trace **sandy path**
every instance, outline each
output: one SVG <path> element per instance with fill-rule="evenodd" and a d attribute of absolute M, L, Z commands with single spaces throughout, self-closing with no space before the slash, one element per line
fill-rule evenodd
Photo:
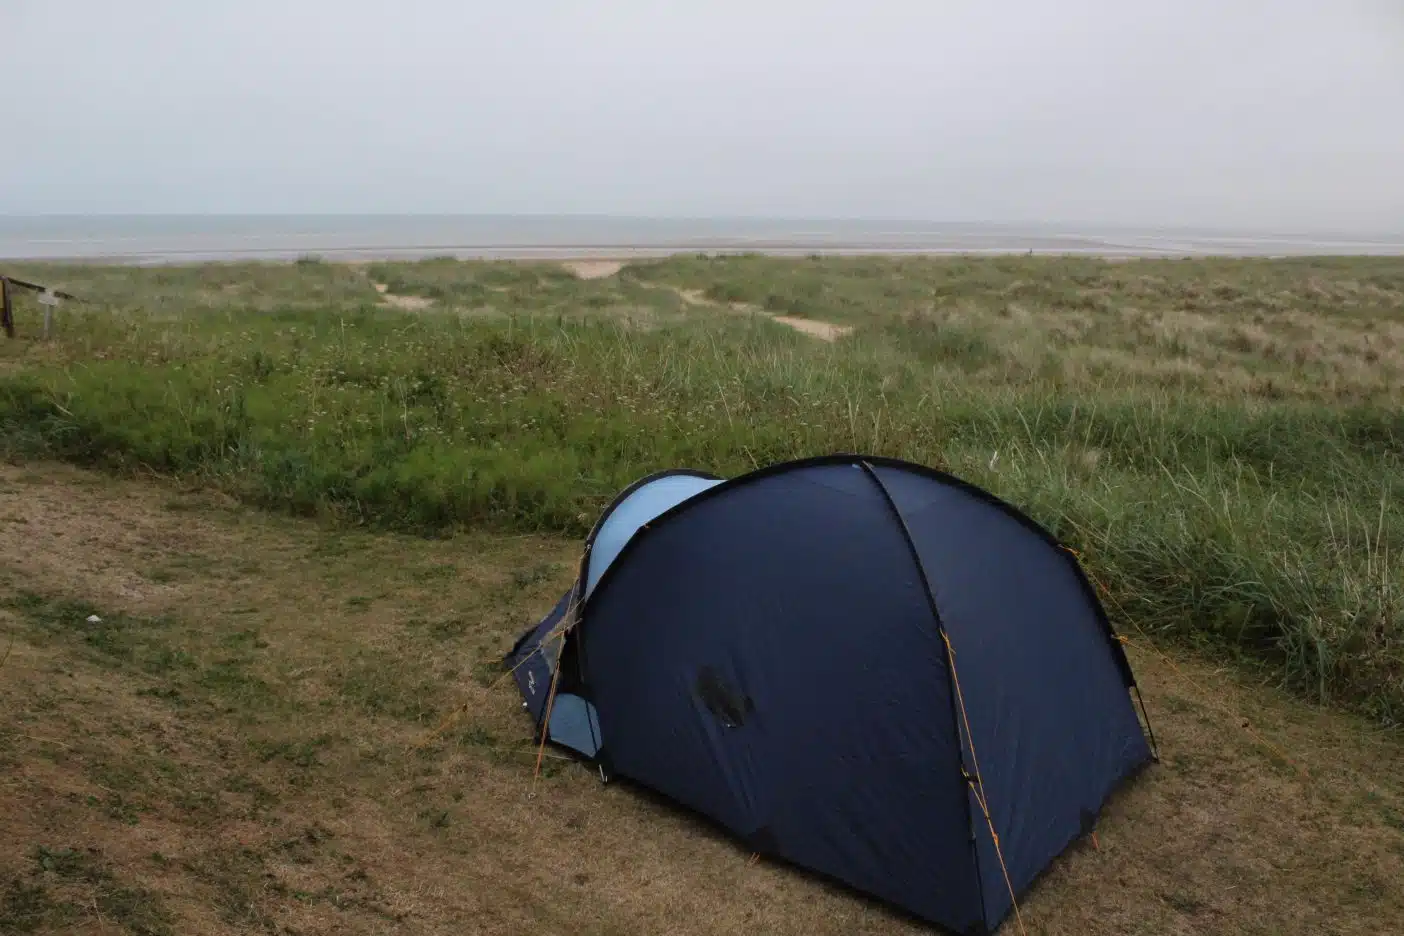
<path fill-rule="evenodd" d="M 692 289 L 687 289 L 679 287 L 670 287 L 684 302 L 693 305 L 710 306 L 714 306 L 717 304 L 706 297 L 702 290 Z"/>
<path fill-rule="evenodd" d="M 768 315 L 772 320 L 790 327 L 805 334 L 827 341 L 832 342 L 852 332 L 854 327 L 792 316 Z M 721 304 L 707 297 L 701 290 L 676 287 L 670 287 L 686 304 L 718 308 L 723 308 Z M 752 304 L 736 302 L 727 305 L 732 311 L 767 314 Z"/>
<path fill-rule="evenodd" d="M 719 303 L 707 297 L 702 290 L 666 285 L 688 305 L 712 308 L 727 308 L 735 312 L 767 314 L 772 320 L 824 341 L 832 342 L 851 333 L 854 327 L 792 316 L 770 315 L 752 304 L 737 302 L 726 304 Z M 616 275 L 625 265 L 623 261 L 603 260 L 566 261 L 562 265 L 580 279 L 603 279 Z M 425 297 L 390 294 L 385 283 L 373 283 L 374 287 L 379 294 L 383 305 L 407 311 L 420 311 L 433 305 L 433 300 Z"/>
<path fill-rule="evenodd" d="M 625 265 L 623 261 L 603 260 L 576 260 L 563 263 L 564 267 L 572 272 L 580 279 L 598 279 L 610 277 L 618 273 Z"/>
<path fill-rule="evenodd" d="M 425 309 L 433 305 L 434 299 L 418 296 L 397 295 L 389 293 L 387 284 L 379 283 L 373 283 L 374 287 L 381 296 L 381 304 L 387 306 L 408 311 L 417 311 Z"/>
<path fill-rule="evenodd" d="M 796 317 L 788 316 L 773 316 L 774 321 L 787 325 L 806 334 L 831 342 L 852 332 L 852 326 L 848 326 Z"/>

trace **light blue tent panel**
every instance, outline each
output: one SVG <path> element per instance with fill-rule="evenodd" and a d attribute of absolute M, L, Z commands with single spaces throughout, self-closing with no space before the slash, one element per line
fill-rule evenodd
<path fill-rule="evenodd" d="M 672 475 L 662 477 L 641 486 L 614 507 L 597 532 L 592 546 L 586 581 L 586 596 L 590 593 L 606 570 L 637 531 L 654 518 L 686 500 L 722 482 L 689 475 Z M 593 705 L 573 694 L 558 693 L 552 705 L 549 730 L 552 740 L 593 757 L 597 753 L 601 736 L 598 720 Z M 557 638 L 543 645 L 543 652 L 549 666 L 554 667 Z"/>
<path fill-rule="evenodd" d="M 659 515 L 694 496 L 721 483 L 720 479 L 709 479 L 688 475 L 670 475 L 659 478 L 641 486 L 614 507 L 597 532 L 591 550 L 585 592 L 587 598 L 603 574 L 638 529 Z"/>
<path fill-rule="evenodd" d="M 590 757 L 597 755 L 602 738 L 597 715 L 593 706 L 580 697 L 570 693 L 558 692 L 552 703 L 550 723 L 550 736 L 552 741 L 572 748 Z"/>

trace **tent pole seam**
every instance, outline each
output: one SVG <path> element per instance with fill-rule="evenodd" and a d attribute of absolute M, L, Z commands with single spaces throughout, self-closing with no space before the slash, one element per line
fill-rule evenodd
<path fill-rule="evenodd" d="M 1108 639 L 1118 666 L 1128 689 L 1133 689 L 1137 687 L 1136 679 L 1125 650 L 1123 637 L 1117 632 L 1104 605 L 1098 596 L 1104 595 L 1110 598 L 1111 594 L 1104 584 L 1085 566 L 1080 552 L 1060 541 L 1055 542 L 1061 552 L 1066 554 L 1068 563 L 1075 575 L 1086 587 L 1093 601 L 1094 608 Z"/>
<path fill-rule="evenodd" d="M 980 920 L 988 929 L 988 923 L 981 867 L 973 813 L 970 806 L 970 790 L 964 767 L 964 758 L 960 742 L 960 724 L 955 702 L 954 673 L 950 647 L 926 571 L 905 520 L 886 487 L 867 460 L 860 460 L 859 464 L 876 486 L 889 510 L 896 519 L 902 536 L 917 570 L 933 621 L 942 643 L 943 660 L 952 683 L 949 700 L 951 721 L 957 743 L 957 753 L 961 771 L 959 789 L 969 837 L 976 880 Z"/>
<path fill-rule="evenodd" d="M 1153 757 L 1156 763 L 1160 762 L 1158 746 L 1145 704 L 1139 686 L 1132 686 L 1135 693 L 1149 739 Z"/>
<path fill-rule="evenodd" d="M 1103 582 L 1094 575 L 1083 569 L 1082 556 L 1077 551 L 1065 545 L 1061 547 L 1074 558 L 1076 568 L 1092 582 L 1096 591 L 1105 596 L 1115 604 L 1119 613 L 1141 634 L 1146 634 L 1127 613 L 1125 609 Z M 1149 742 L 1154 762 L 1160 763 L 1159 750 L 1146 706 L 1139 686 L 1132 674 L 1128 681 L 1128 686 L 1135 694 Z M 1120 660 L 1124 663 L 1126 672 L 1131 674 L 1131 668 L 1124 647 L 1130 639 L 1117 633 L 1111 627 L 1109 617 L 1108 624 Z"/>
<path fill-rule="evenodd" d="M 1021 934 L 1025 932 L 1015 890 L 1009 875 L 997 832 L 983 790 L 983 782 L 973 741 L 973 735 L 959 682 L 954 660 L 955 652 L 947 634 L 942 630 L 942 637 L 947 647 L 947 659 L 949 663 L 955 694 L 965 726 L 967 738 L 971 749 L 972 761 L 976 772 L 973 780 L 967 776 L 966 780 L 975 796 L 989 829 L 997 858 L 1011 898 L 1011 905 Z"/>

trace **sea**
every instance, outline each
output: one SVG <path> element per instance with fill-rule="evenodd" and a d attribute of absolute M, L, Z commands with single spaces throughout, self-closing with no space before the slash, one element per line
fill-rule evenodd
<path fill-rule="evenodd" d="M 859 254 L 1057 254 L 1117 257 L 1204 256 L 1404 255 L 1404 233 L 1388 235 L 1117 227 L 1043 223 L 1009 224 L 891 220 L 749 218 L 665 218 L 562 215 L 0 215 L 0 260 L 73 261 L 146 265 L 247 260 L 287 261 L 307 257 L 348 261 L 434 257 L 528 259 L 649 257 L 680 253 Z"/>

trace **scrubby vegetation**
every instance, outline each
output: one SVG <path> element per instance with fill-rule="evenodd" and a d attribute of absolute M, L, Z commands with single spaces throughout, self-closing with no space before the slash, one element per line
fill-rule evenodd
<path fill-rule="evenodd" d="M 147 469 L 194 478 L 260 505 L 378 526 L 434 532 L 461 524 L 580 535 L 618 489 L 650 470 L 683 465 L 730 475 L 773 460 L 841 449 L 899 456 L 945 467 L 1020 505 L 1080 551 L 1121 627 L 1203 644 L 1242 656 L 1313 697 L 1345 703 L 1387 723 L 1404 719 L 1404 510 L 1404 259 L 1107 261 L 1064 259 L 683 258 L 630 265 L 613 277 L 582 281 L 555 264 L 477 264 L 442 260 L 357 267 L 318 263 L 144 269 L 57 267 L 15 270 L 96 301 L 62 308 L 55 342 L 11 341 L 0 353 L 0 416 L 9 457 L 44 455 L 119 470 Z M 772 320 L 770 312 L 853 325 L 854 333 L 828 344 Z M 396 294 L 434 300 L 414 312 L 384 304 Z M 34 310 L 20 303 L 21 335 L 34 335 Z"/>

